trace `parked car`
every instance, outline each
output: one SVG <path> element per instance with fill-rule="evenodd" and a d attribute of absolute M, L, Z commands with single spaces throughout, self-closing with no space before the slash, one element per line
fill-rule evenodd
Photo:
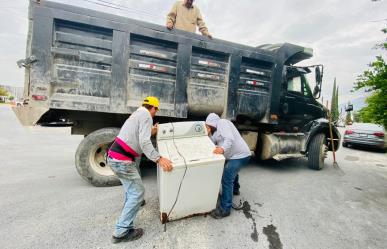
<path fill-rule="evenodd" d="M 343 147 L 347 147 L 350 145 L 357 145 L 381 149 L 385 151 L 387 150 L 387 142 L 386 131 L 382 126 L 370 123 L 355 123 L 351 126 L 347 127 L 346 132 L 345 130 L 344 138 L 342 143 Z"/>

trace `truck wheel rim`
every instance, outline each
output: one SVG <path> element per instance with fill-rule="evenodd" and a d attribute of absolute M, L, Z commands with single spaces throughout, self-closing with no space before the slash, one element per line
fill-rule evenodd
<path fill-rule="evenodd" d="M 91 151 L 89 161 L 90 159 L 90 164 L 93 170 L 100 175 L 106 176 L 110 176 L 114 175 L 114 174 L 110 167 L 108 166 L 106 161 L 107 151 L 109 143 L 105 143 L 107 144 L 101 144 L 94 147 Z"/>

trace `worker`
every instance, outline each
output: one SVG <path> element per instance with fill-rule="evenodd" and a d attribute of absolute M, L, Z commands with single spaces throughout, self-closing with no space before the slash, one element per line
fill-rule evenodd
<path fill-rule="evenodd" d="M 251 156 L 251 151 L 232 122 L 225 119 L 221 119 L 216 113 L 210 113 L 205 122 L 207 130 L 213 142 L 215 143 L 216 147 L 213 152 L 216 154 L 223 154 L 226 159 L 221 183 L 222 187 L 220 198 L 220 205 L 215 209 L 211 211 L 210 215 L 214 218 L 219 219 L 230 215 L 231 207 L 232 209 L 233 187 L 239 185 L 235 181 L 239 171 L 243 166 L 248 164 Z"/>
<path fill-rule="evenodd" d="M 196 26 L 198 26 L 199 30 L 203 35 L 208 37 L 212 39 L 212 37 L 207 28 L 200 11 L 197 6 L 193 5 L 194 0 L 186 0 L 182 1 L 177 1 L 173 6 L 171 10 L 167 16 L 167 25 L 166 23 L 167 28 L 171 30 L 174 28 L 194 33 L 196 33 Z"/>
<path fill-rule="evenodd" d="M 117 243 L 127 241 L 132 241 L 140 238 L 143 234 L 143 229 L 134 227 L 133 223 L 144 197 L 144 187 L 141 178 L 138 166 L 140 162 L 142 152 L 149 159 L 155 162 L 166 171 L 172 171 L 172 166 L 171 161 L 160 156 L 151 143 L 151 134 L 157 134 L 157 125 L 152 127 L 153 122 L 152 119 L 156 114 L 159 109 L 159 102 L 156 97 L 150 96 L 144 99 L 141 107 L 139 108 L 127 119 L 109 150 L 107 161 L 110 167 L 121 182 L 125 192 L 125 201 L 121 215 L 116 223 L 115 230 L 112 237 L 112 242 Z"/>

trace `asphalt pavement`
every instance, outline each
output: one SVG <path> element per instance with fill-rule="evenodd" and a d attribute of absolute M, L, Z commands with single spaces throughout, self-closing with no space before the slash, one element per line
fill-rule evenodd
<path fill-rule="evenodd" d="M 265 248 L 274 249 L 281 248 L 308 249 L 323 248 L 346 249 L 387 248 L 387 157 L 385 153 L 360 149 L 340 148 L 338 155 L 338 162 L 344 174 L 332 167 L 331 153 L 326 161 L 324 170 L 318 171 L 309 170 L 305 159 L 291 159 L 279 162 L 271 162 L 263 164 L 252 163 L 240 172 L 241 194 L 245 201 L 243 209 L 239 211 L 233 211 L 231 216 L 217 221 L 209 216 L 201 216 L 168 223 L 166 233 L 159 219 L 156 172 L 155 167 L 145 167 L 142 172 L 146 191 L 146 205 L 139 212 L 135 224 L 145 230 L 143 238 L 137 241 L 115 245 L 111 244 L 110 239 L 116 219 L 120 213 L 123 202 L 123 190 L 121 186 L 101 188 L 91 186 L 77 174 L 74 164 L 75 151 L 83 136 L 70 136 L 70 129 L 64 128 L 22 127 L 9 107 L 0 104 L 0 248 L 169 248 Z"/>

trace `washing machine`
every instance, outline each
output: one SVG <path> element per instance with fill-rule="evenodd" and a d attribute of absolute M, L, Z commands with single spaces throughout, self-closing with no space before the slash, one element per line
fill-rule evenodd
<path fill-rule="evenodd" d="M 216 207 L 217 200 L 221 184 L 221 181 L 225 160 L 224 156 L 213 153 L 215 146 L 209 137 L 204 122 L 178 122 L 171 123 L 159 124 L 157 139 L 157 145 L 160 155 L 172 161 L 173 166 L 173 170 L 169 172 L 165 172 L 161 167 L 157 168 L 158 189 L 159 193 L 160 213 L 161 223 L 207 213 Z"/>

